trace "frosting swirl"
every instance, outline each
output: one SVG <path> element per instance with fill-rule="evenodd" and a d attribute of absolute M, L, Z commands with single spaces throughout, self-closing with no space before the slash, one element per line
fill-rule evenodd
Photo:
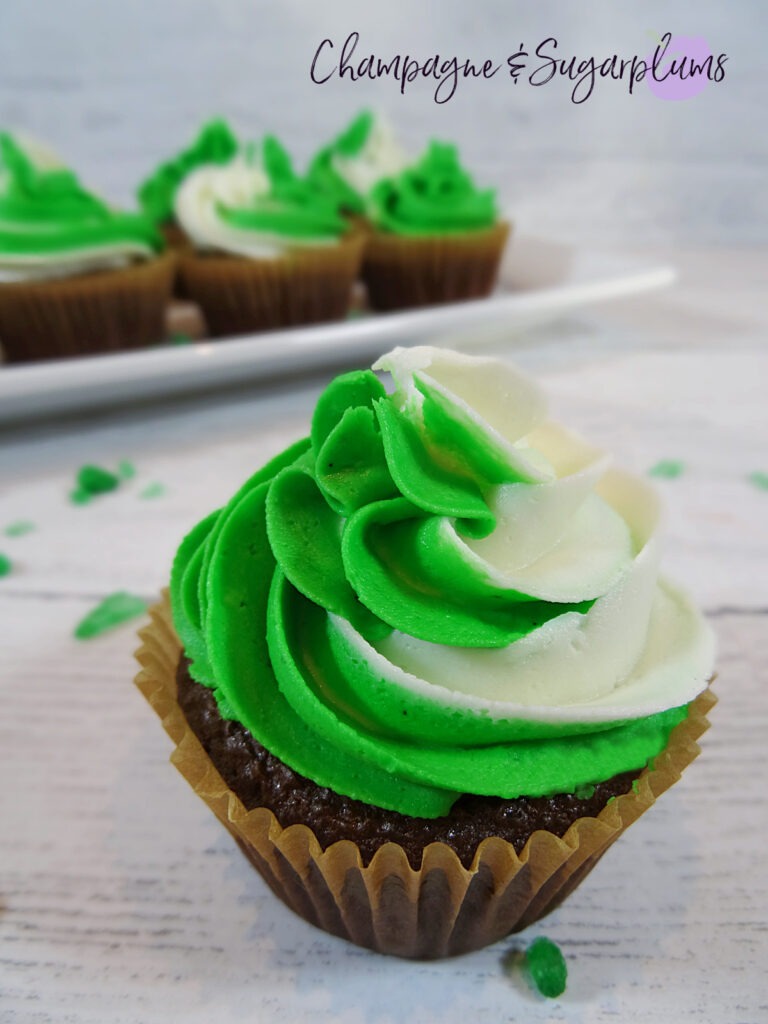
<path fill-rule="evenodd" d="M 140 205 L 156 224 L 168 223 L 173 217 L 175 195 L 180 184 L 194 169 L 203 165 L 226 163 L 234 157 L 238 149 L 237 139 L 227 122 L 219 117 L 205 123 L 193 143 L 174 157 L 160 164 L 156 169 L 140 186 L 137 193 Z"/>
<path fill-rule="evenodd" d="M 290 157 L 276 138 L 267 135 L 259 147 L 250 146 L 225 166 L 207 165 L 191 173 L 176 193 L 175 212 L 177 221 L 199 248 L 213 249 L 257 259 L 273 259 L 300 247 L 335 245 L 347 229 L 334 204 L 307 181 L 300 178 L 294 173 Z"/>
<path fill-rule="evenodd" d="M 37 164 L 8 133 L 0 133 L 0 164 L 3 169 L 0 175 L 0 283 L 74 275 L 92 270 L 124 266 L 136 259 L 148 259 L 162 247 L 162 241 L 151 222 L 142 215 L 112 211 L 103 201 L 84 189 L 72 171 L 60 167 L 51 169 Z"/>
<path fill-rule="evenodd" d="M 711 673 L 712 635 L 685 595 L 658 575 L 658 504 L 649 484 L 610 467 L 605 455 L 546 417 L 544 399 L 535 384 L 505 364 L 425 347 L 395 350 L 375 365 L 395 378 L 391 396 L 370 371 L 342 375 L 322 393 L 313 415 L 311 436 L 289 448 L 252 477 L 222 510 L 206 518 L 183 541 L 174 564 L 171 589 L 175 622 L 196 679 L 214 689 L 222 715 L 240 720 L 264 746 L 295 770 L 345 795 L 410 815 L 432 817 L 446 813 L 460 792 L 509 797 L 566 792 L 642 766 L 659 753 Z"/>
<path fill-rule="evenodd" d="M 398 176 L 380 181 L 372 191 L 369 201 L 369 213 L 376 226 L 383 230 L 398 234 L 417 235 L 428 235 L 464 232 L 491 227 L 498 220 L 494 190 L 477 190 L 470 176 L 460 164 L 455 146 L 432 141 L 422 159 Z"/>
<path fill-rule="evenodd" d="M 384 178 L 399 174 L 408 164 L 407 156 L 397 140 L 391 124 L 380 115 L 367 110 L 360 113 L 337 138 L 318 152 L 310 164 L 309 179 L 334 200 L 343 211 L 362 215 L 366 210 L 366 199 L 376 184 Z"/>

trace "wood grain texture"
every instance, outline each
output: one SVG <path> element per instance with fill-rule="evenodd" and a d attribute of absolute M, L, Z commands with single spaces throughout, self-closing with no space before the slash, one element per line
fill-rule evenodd
<path fill-rule="evenodd" d="M 11 1024 L 164 1024 L 171 1021 L 455 1022 L 466 1019 L 589 1022 L 753 1024 L 768 1020 L 765 842 L 767 838 L 765 668 L 768 661 L 768 548 L 764 539 L 768 494 L 746 481 L 748 471 L 765 469 L 766 420 L 760 389 L 768 371 L 764 347 L 765 309 L 758 281 L 732 309 L 716 292 L 721 257 L 689 262 L 698 284 L 533 333 L 517 355 L 543 377 L 555 411 L 642 473 L 661 458 L 681 458 L 686 472 L 660 484 L 669 514 L 668 566 L 698 595 L 719 637 L 717 705 L 701 756 L 674 788 L 609 852 L 593 874 L 553 915 L 520 936 L 454 962 L 415 964 L 379 957 L 310 928 L 276 900 L 214 819 L 167 763 L 170 743 L 132 685 L 135 632 L 130 625 L 83 644 L 72 639 L 73 626 L 101 595 L 122 587 L 152 599 L 166 581 L 171 555 L 183 530 L 232 492 L 250 470 L 306 429 L 309 408 L 323 381 L 309 378 L 295 388 L 277 386 L 19 430 L 0 446 L 0 547 L 15 564 L 0 586 L 0 1018 Z M 545 1004 L 516 972 L 505 974 L 501 959 L 540 933 L 560 943 L 570 968 L 565 997 Z M 117 492 L 79 508 L 66 501 L 76 469 L 85 461 L 113 465 L 122 457 L 134 461 L 138 475 Z M 12 539 L 1 532 L 15 519 L 33 520 L 37 531 Z M 145 500 L 138 495 L 153 480 L 165 485 L 165 495 Z"/>

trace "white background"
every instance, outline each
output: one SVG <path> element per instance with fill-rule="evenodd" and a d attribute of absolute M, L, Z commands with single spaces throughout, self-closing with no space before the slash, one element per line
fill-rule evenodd
<path fill-rule="evenodd" d="M 755 243 L 768 238 L 768 136 L 762 127 L 768 95 L 764 57 L 768 8 L 761 0 L 654 0 L 642 2 L 539 0 L 393 0 L 372 5 L 349 0 L 267 2 L 260 0 L 5 0 L 0 5 L 0 124 L 32 131 L 55 146 L 93 186 L 126 203 L 144 173 L 187 142 L 203 119 L 217 112 L 232 119 L 247 139 L 275 130 L 301 163 L 361 107 L 369 104 L 386 111 L 415 152 L 431 137 L 455 140 L 480 181 L 497 187 L 521 229 L 573 241 L 665 244 L 673 241 Z M 688 101 L 664 102 L 641 83 L 631 97 L 624 82 L 598 81 L 592 98 L 577 107 L 569 100 L 571 86 L 562 80 L 537 88 L 508 80 L 503 69 L 493 80 L 461 82 L 453 100 L 436 106 L 430 85 L 414 83 L 403 98 L 393 81 L 311 83 L 310 60 L 323 37 L 333 38 L 337 48 L 352 29 L 362 34 L 358 54 L 466 57 L 502 62 L 523 43 L 528 50 L 554 35 L 564 56 L 649 55 L 664 31 L 705 37 L 715 54 L 728 54 L 725 80 Z"/>

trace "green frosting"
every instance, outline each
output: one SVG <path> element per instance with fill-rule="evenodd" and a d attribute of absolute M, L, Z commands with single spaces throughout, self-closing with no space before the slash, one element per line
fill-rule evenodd
<path fill-rule="evenodd" d="M 118 473 L 114 473 L 97 465 L 88 464 L 81 467 L 78 471 L 76 478 L 76 486 L 70 493 L 70 501 L 77 505 L 86 505 L 96 496 L 112 492 L 120 486 L 121 480 L 130 479 L 130 469 L 127 475 L 118 468 Z M 120 463 L 121 468 L 127 465 L 131 468 L 130 464 Z"/>
<path fill-rule="evenodd" d="M 336 172 L 333 166 L 333 158 L 337 154 L 347 157 L 353 157 L 361 151 L 367 140 L 374 123 L 374 115 L 370 110 L 364 110 L 329 144 L 319 150 L 311 161 L 308 176 L 310 181 L 318 187 L 343 213 L 363 215 L 366 208 L 365 197 L 361 195 Z"/>
<path fill-rule="evenodd" d="M 420 161 L 396 177 L 383 180 L 373 188 L 369 205 L 371 218 L 379 229 L 398 234 L 425 235 L 459 233 L 491 227 L 498 220 L 494 190 L 477 190 L 470 176 L 460 165 L 457 151 L 454 146 L 433 141 Z"/>
<path fill-rule="evenodd" d="M 120 483 L 119 476 L 97 465 L 85 465 L 77 472 L 77 485 L 79 490 L 92 494 L 98 494 L 107 493 L 118 488 Z"/>
<path fill-rule="evenodd" d="M 67 169 L 44 170 L 37 168 L 30 158 L 8 133 L 0 133 L 0 164 L 3 170 L 0 186 L 0 260 L 4 257 L 17 260 L 43 255 L 70 254 L 77 251 L 124 246 L 156 251 L 162 248 L 162 241 L 150 220 L 143 215 L 115 212 L 100 199 L 84 189 L 73 172 Z"/>
<path fill-rule="evenodd" d="M 173 564 L 171 594 L 174 620 L 196 680 L 213 689 L 223 717 L 238 719 L 273 754 L 320 785 L 365 802 L 419 817 L 443 816 L 462 792 L 513 798 L 572 791 L 645 764 L 665 747 L 672 729 L 687 715 L 685 706 L 640 719 L 585 724 L 498 718 L 398 685 L 365 657 L 349 626 L 375 647 L 395 630 L 438 644 L 480 648 L 504 647 L 565 612 L 584 613 L 592 603 L 568 604 L 544 601 L 494 584 L 446 544 L 440 526 L 451 520 L 468 535 L 483 536 L 495 526 L 489 502 L 497 480 L 520 478 L 463 419 L 460 411 L 420 380 L 424 419 L 411 418 L 396 396 L 388 396 L 373 373 L 366 371 L 342 375 L 330 384 L 317 403 L 309 438 L 292 446 L 254 475 L 222 510 L 207 517 L 184 539 Z M 443 459 L 429 458 L 439 445 Z"/>
<path fill-rule="evenodd" d="M 144 599 L 124 591 L 119 591 L 111 594 L 106 597 L 83 618 L 75 627 L 74 634 L 77 639 L 90 639 L 145 614 L 147 607 L 147 603 Z"/>
<path fill-rule="evenodd" d="M 270 185 L 267 195 L 255 195 L 248 207 L 232 207 L 218 202 L 216 211 L 225 223 L 239 230 L 270 233 L 288 237 L 337 239 L 348 229 L 348 225 L 340 215 L 336 204 L 308 178 L 302 178 L 295 173 L 288 153 L 276 137 L 267 135 L 264 139 L 261 148 L 263 167 Z M 246 158 L 255 159 L 255 152 L 246 148 Z"/>
<path fill-rule="evenodd" d="M 648 470 L 648 475 L 653 477 L 665 479 L 675 479 L 681 476 L 685 470 L 685 465 L 681 460 L 665 459 L 658 462 Z"/>
<path fill-rule="evenodd" d="M 8 525 L 4 530 L 4 534 L 9 537 L 20 537 L 35 531 L 36 527 L 33 522 L 26 520 L 18 520 Z"/>
<path fill-rule="evenodd" d="M 165 495 L 166 489 L 162 483 L 156 481 L 148 484 L 138 494 L 139 499 L 146 500 L 151 500 Z"/>
<path fill-rule="evenodd" d="M 173 206 L 176 190 L 183 179 L 194 169 L 205 164 L 224 164 L 234 157 L 238 149 L 238 142 L 232 130 L 225 120 L 218 118 L 205 123 L 193 143 L 176 156 L 162 163 L 140 186 L 137 193 L 140 204 L 148 216 L 158 225 L 173 220 Z"/>
<path fill-rule="evenodd" d="M 540 936 L 531 943 L 526 952 L 526 965 L 532 981 L 540 993 L 547 998 L 556 998 L 564 993 L 567 982 L 567 965 L 564 957 L 559 947 L 553 942 L 544 936 Z"/>

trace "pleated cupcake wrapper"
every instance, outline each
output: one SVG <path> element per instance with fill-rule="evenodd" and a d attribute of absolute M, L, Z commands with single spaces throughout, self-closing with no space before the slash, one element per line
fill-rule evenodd
<path fill-rule="evenodd" d="M 180 256 L 180 281 L 185 296 L 198 303 L 204 314 L 211 336 L 216 337 L 342 319 L 349 309 L 352 287 L 357 276 L 362 256 L 363 238 L 356 232 L 335 245 L 299 250 L 278 259 L 250 259 L 238 256 L 189 254 Z"/>
<path fill-rule="evenodd" d="M 488 294 L 494 286 L 503 249 L 510 231 L 510 224 L 500 223 L 492 228 L 464 233 L 418 237 L 374 231 L 367 239 L 363 263 L 363 278 L 367 287 L 370 307 L 379 310 L 392 310 L 482 297 Z"/>
<path fill-rule="evenodd" d="M 420 870 L 413 870 L 403 849 L 394 843 L 383 844 L 366 867 L 357 845 L 345 839 L 323 850 L 309 826 L 295 825 L 283 829 L 271 811 L 263 807 L 248 811 L 223 780 L 190 727 L 177 701 L 176 672 L 182 649 L 173 628 L 167 595 L 151 612 L 151 624 L 140 632 L 143 643 L 136 656 L 142 668 L 135 682 L 159 716 L 176 747 L 170 759 L 233 836 L 277 896 L 307 921 L 333 934 L 382 953 L 413 958 L 447 957 L 478 949 L 527 926 L 556 907 L 588 873 L 613 842 L 679 778 L 682 771 L 700 753 L 696 740 L 709 726 L 705 715 L 717 700 L 708 689 L 693 702 L 688 717 L 673 732 L 667 748 L 640 777 L 634 790 L 610 802 L 597 817 L 576 820 L 562 839 L 547 831 L 534 832 L 519 855 L 510 843 L 498 837 L 487 837 L 479 846 L 470 869 L 464 867 L 449 846 L 436 842 L 425 847 Z"/>
<path fill-rule="evenodd" d="M 0 338 L 7 360 L 14 363 L 43 358 L 49 359 L 133 349 L 163 341 L 165 313 L 171 295 L 175 270 L 175 257 L 169 253 L 157 258 L 123 268 L 51 280 L 0 285 Z"/>
<path fill-rule="evenodd" d="M 191 250 L 192 244 L 188 236 L 181 226 L 174 220 L 169 220 L 161 225 L 160 230 L 163 237 L 168 248 L 176 253 L 181 252 L 187 252 Z"/>

